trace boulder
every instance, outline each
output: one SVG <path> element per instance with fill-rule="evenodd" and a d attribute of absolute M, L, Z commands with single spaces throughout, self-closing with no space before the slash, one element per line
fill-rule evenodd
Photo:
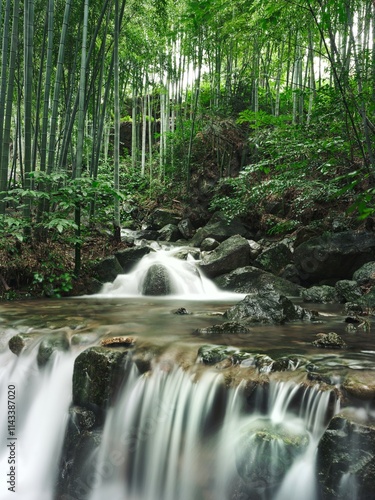
<path fill-rule="evenodd" d="M 374 260 L 375 256 L 375 234 L 370 232 L 365 232 L 347 231 L 333 234 L 327 233 L 321 236 L 312 238 L 298 246 L 294 252 L 294 261 L 302 281 L 306 283 L 315 283 L 323 280 L 332 279 L 338 280 L 343 279 L 351 279 L 354 272 L 366 263 Z"/>
<path fill-rule="evenodd" d="M 374 285 L 375 283 L 375 261 L 370 261 L 372 262 L 368 262 L 354 272 L 352 279 L 358 283 L 360 285 L 369 285 L 367 284 Z"/>
<path fill-rule="evenodd" d="M 113 399 L 124 372 L 125 361 L 127 357 L 127 351 L 119 349 L 111 349 L 104 347 L 95 346 L 87 349 L 80 354 L 76 359 L 74 364 L 73 379 L 73 404 L 93 411 L 99 417 L 102 411 L 106 409 Z"/>
<path fill-rule="evenodd" d="M 11 337 L 8 343 L 9 348 L 12 352 L 18 356 L 26 347 L 34 343 L 38 336 L 32 334 L 20 333 Z"/>
<path fill-rule="evenodd" d="M 204 251 L 211 251 L 215 249 L 219 246 L 219 242 L 213 238 L 206 238 L 202 241 L 201 246 L 201 250 Z"/>
<path fill-rule="evenodd" d="M 229 238 L 222 243 L 214 250 L 209 254 L 204 257 L 200 265 L 201 270 L 203 271 L 205 275 L 211 278 L 227 273 L 239 267 L 247 266 L 250 262 L 250 249 L 247 240 L 239 235 L 236 235 Z"/>
<path fill-rule="evenodd" d="M 195 260 L 199 260 L 200 258 L 200 250 L 196 248 L 190 247 L 186 246 L 188 247 L 183 247 L 173 254 L 173 258 L 174 257 L 181 260 L 188 260 L 189 257 L 194 259 Z"/>
<path fill-rule="evenodd" d="M 177 226 L 181 234 L 184 239 L 189 240 L 193 237 L 195 231 L 190 219 L 187 218 L 180 221 Z"/>
<path fill-rule="evenodd" d="M 374 496 L 375 472 L 375 429 L 374 425 L 358 423 L 352 416 L 341 414 L 332 418 L 330 423 L 319 443 L 317 457 L 317 464 L 318 478 L 323 491 L 324 499 L 332 499 L 355 498 L 363 500 L 372 500 Z"/>
<path fill-rule="evenodd" d="M 179 239 L 181 238 L 181 234 L 177 226 L 173 224 L 168 224 L 164 226 L 163 227 L 163 228 L 159 230 L 158 241 L 175 242 Z"/>
<path fill-rule="evenodd" d="M 330 286 L 326 285 L 320 286 L 313 286 L 307 289 L 303 290 L 302 297 L 304 302 L 319 303 L 333 303 L 338 301 L 338 299 L 335 287 Z"/>
<path fill-rule="evenodd" d="M 289 264 L 291 264 L 292 258 L 292 253 L 288 246 L 284 242 L 280 242 L 273 245 L 266 249 L 254 260 L 253 265 L 271 273 L 277 275 Z"/>
<path fill-rule="evenodd" d="M 41 342 L 39 346 L 37 358 L 38 366 L 42 367 L 46 365 L 51 357 L 55 352 L 65 352 L 69 350 L 70 346 L 70 336 L 71 332 L 69 328 L 54 332 L 45 336 Z"/>
<path fill-rule="evenodd" d="M 212 217 L 208 223 L 203 227 L 198 229 L 192 239 L 193 245 L 199 247 L 205 238 L 212 238 L 220 242 L 222 242 L 232 236 L 239 235 L 251 238 L 249 231 L 245 225 L 236 217 L 230 220 L 229 221 L 225 214 L 221 212 L 217 212 Z"/>
<path fill-rule="evenodd" d="M 126 273 L 130 272 L 133 267 L 146 255 L 150 253 L 153 250 L 148 246 L 143 247 L 134 247 L 125 249 L 115 253 L 115 256 L 120 264 L 122 268 L 122 272 Z"/>
<path fill-rule="evenodd" d="M 250 258 L 255 260 L 262 251 L 262 246 L 257 242 L 253 240 L 248 240 L 248 241 L 250 248 Z"/>
<path fill-rule="evenodd" d="M 354 302 L 362 296 L 362 292 L 356 281 L 352 280 L 339 280 L 335 285 L 336 293 L 338 298 L 340 302 Z"/>
<path fill-rule="evenodd" d="M 123 269 L 116 256 L 111 256 L 106 258 L 99 261 L 92 266 L 92 271 L 96 278 L 102 283 L 110 282 L 114 281 L 117 276 L 118 275 L 123 273 Z"/>
<path fill-rule="evenodd" d="M 91 491 L 93 473 L 96 469 L 96 465 L 97 456 L 95 452 L 101 443 L 102 435 L 102 430 L 95 428 L 95 414 L 89 410 L 76 406 L 72 406 L 69 411 L 69 418 L 67 424 L 56 484 L 56 498 L 60 498 L 65 500 L 81 498 L 84 499 L 88 498 Z"/>
<path fill-rule="evenodd" d="M 250 334 L 251 330 L 243 324 L 235 322 L 225 322 L 225 323 L 213 325 L 209 327 L 203 328 L 198 329 L 193 332 L 193 334 L 198 335 L 235 335 Z"/>
<path fill-rule="evenodd" d="M 178 213 L 171 210 L 158 208 L 153 211 L 148 220 L 148 222 L 152 229 L 156 229 L 158 230 L 169 224 L 177 225 L 180 222 L 181 218 Z"/>
<path fill-rule="evenodd" d="M 249 266 L 239 268 L 227 274 L 218 277 L 214 280 L 217 286 L 222 289 L 239 293 L 256 293 L 260 290 L 265 288 L 287 296 L 300 296 L 303 289 L 302 287 L 283 278 L 277 277 L 272 274 L 255 267 Z"/>
<path fill-rule="evenodd" d="M 160 264 L 153 264 L 148 270 L 143 283 L 142 288 L 142 294 L 145 295 L 157 296 L 162 295 L 167 295 L 171 293 L 171 287 L 169 278 L 168 271 L 164 265 Z"/>
<path fill-rule="evenodd" d="M 342 387 L 346 392 L 350 396 L 356 399 L 367 401 L 375 401 L 375 380 L 374 375 L 372 371 L 360 371 L 362 372 L 348 374 L 343 383 Z"/>
<path fill-rule="evenodd" d="M 260 291 L 258 294 L 248 295 L 240 302 L 232 307 L 224 313 L 224 317 L 231 321 L 243 322 L 246 324 L 260 323 L 281 324 L 289 321 L 306 319 L 312 316 L 306 311 L 299 306 L 295 306 L 287 297 L 271 290 L 269 291 L 265 289 Z"/>
<path fill-rule="evenodd" d="M 218 363 L 222 361 L 228 357 L 233 349 L 228 348 L 227 346 L 209 345 L 204 345 L 199 348 L 198 353 L 198 357 L 203 364 L 210 365 Z"/>
<path fill-rule="evenodd" d="M 333 349 L 339 349 L 347 347 L 347 346 L 343 339 L 339 335 L 334 332 L 327 333 L 317 333 L 317 339 L 311 343 L 316 347 L 326 348 Z"/>
<path fill-rule="evenodd" d="M 375 308 L 375 287 L 370 290 L 359 298 L 354 301 L 351 301 L 345 304 L 345 309 L 349 312 L 356 312 L 360 314 L 369 309 L 371 310 Z"/>
<path fill-rule="evenodd" d="M 308 445 L 309 441 L 309 437 L 307 432 L 293 432 L 290 427 L 282 424 L 273 424 L 268 418 L 260 418 L 253 421 L 240 429 L 235 451 L 236 465 L 239 475 L 249 488 L 259 489 L 271 491 L 279 485 L 295 460 L 297 456 L 301 455 Z M 248 498 L 254 498 L 251 494 Z"/>

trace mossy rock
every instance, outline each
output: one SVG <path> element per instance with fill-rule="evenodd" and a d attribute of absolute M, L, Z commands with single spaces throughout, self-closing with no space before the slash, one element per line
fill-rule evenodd
<path fill-rule="evenodd" d="M 256 487 L 260 484 L 267 488 L 271 488 L 280 484 L 282 480 L 297 456 L 301 454 L 306 448 L 309 442 L 309 438 L 306 431 L 301 433 L 293 432 L 283 424 L 274 424 L 268 419 L 264 418 L 260 418 L 243 427 L 240 431 L 236 447 L 236 462 L 237 470 L 240 476 L 247 485 Z"/>
<path fill-rule="evenodd" d="M 80 354 L 75 360 L 73 376 L 73 404 L 86 408 L 96 410 L 105 410 L 111 402 L 116 392 L 117 387 L 120 382 L 127 355 L 127 351 L 102 347 L 91 347 Z"/>
<path fill-rule="evenodd" d="M 61 352 L 66 352 L 69 350 L 70 346 L 69 334 L 70 330 L 64 330 L 52 333 L 44 337 L 42 341 L 39 346 L 37 358 L 38 366 L 42 367 L 46 365 L 50 359 L 53 354 L 58 351 Z"/>
<path fill-rule="evenodd" d="M 35 336 L 36 335 L 19 333 L 20 334 L 15 335 L 11 337 L 8 343 L 9 348 L 12 352 L 18 356 L 20 355 L 24 348 L 33 343 L 37 337 Z"/>

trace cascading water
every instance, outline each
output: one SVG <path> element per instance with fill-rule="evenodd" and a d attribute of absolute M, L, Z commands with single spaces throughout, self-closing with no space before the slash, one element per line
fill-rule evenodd
<path fill-rule="evenodd" d="M 145 256 L 140 261 L 130 273 L 118 275 L 114 282 L 105 284 L 101 292 L 95 296 L 108 297 L 124 297 L 146 295 L 154 295 L 181 297 L 185 299 L 201 297 L 218 299 L 235 295 L 220 291 L 212 281 L 207 278 L 202 274 L 197 266 L 197 261 L 189 255 L 187 255 L 187 260 L 183 260 L 176 257 L 181 248 L 177 247 L 172 249 L 161 249 L 156 252 L 152 252 Z"/>
<path fill-rule="evenodd" d="M 71 381 L 74 359 L 73 355 L 60 353 L 53 356 L 48 365 L 41 369 L 37 365 L 37 345 L 30 353 L 17 358 L 9 352 L 0 354 L 0 365 L 2 369 L 0 376 L 0 408 L 5 409 L 14 408 L 13 412 L 8 413 L 11 419 L 5 418 L 1 420 L 0 436 L 2 444 L 0 458 L 0 473 L 1 477 L 0 498 L 4 500 L 16 498 L 22 500 L 52 500 L 61 450 L 71 397 Z M 10 479 L 13 471 L 16 485 L 13 492 Z M 14 423 L 12 416 L 16 417 Z"/>
<path fill-rule="evenodd" d="M 331 393 L 305 389 L 293 383 L 272 384 L 265 404 L 256 405 L 251 409 L 245 409 L 242 387 L 226 390 L 221 376 L 211 372 L 205 373 L 198 381 L 178 367 L 166 372 L 160 365 L 150 376 L 131 376 L 116 406 L 110 409 L 105 424 L 102 443 L 96 456 L 92 458 L 90 477 L 95 473 L 97 485 L 89 498 L 95 500 L 106 498 L 133 500 L 197 500 L 201 499 L 226 500 L 234 498 L 263 499 L 307 498 L 316 499 L 313 455 L 326 423 Z M 290 485 L 289 470 L 299 469 L 303 466 L 303 475 L 299 485 Z M 267 393 L 263 388 L 258 388 L 260 401 Z M 296 410 L 293 406 L 298 399 L 300 407 Z"/>

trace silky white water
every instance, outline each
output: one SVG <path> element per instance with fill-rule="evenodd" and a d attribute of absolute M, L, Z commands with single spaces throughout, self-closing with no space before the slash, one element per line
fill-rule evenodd
<path fill-rule="evenodd" d="M 47 367 L 39 369 L 37 365 L 37 350 L 35 347 L 31 352 L 18 358 L 9 352 L 0 353 L 0 407 L 5 417 L 1 419 L 0 436 L 1 443 L 0 454 L 0 499 L 5 500 L 16 498 L 20 500 L 51 500 L 53 496 L 66 424 L 68 417 L 68 410 L 71 399 L 71 382 L 74 358 L 70 353 L 54 355 Z M 14 387 L 14 398 L 16 419 L 15 426 L 8 428 L 7 410 L 8 406 L 8 387 Z M 14 493 L 11 488 L 12 484 L 8 482 L 11 466 L 15 468 L 16 485 Z M 10 453 L 9 443 L 15 443 L 14 458 Z"/>
<path fill-rule="evenodd" d="M 156 265 L 161 267 L 165 270 L 167 277 L 169 290 L 168 297 L 181 298 L 188 300 L 201 297 L 206 299 L 223 300 L 236 297 L 239 301 L 243 295 L 222 291 L 209 279 L 199 270 L 198 263 L 189 254 L 187 260 L 180 259 L 174 256 L 181 250 L 177 247 L 172 249 L 161 249 L 156 252 L 152 252 L 142 258 L 132 271 L 126 274 L 121 274 L 117 276 L 113 283 L 106 283 L 99 294 L 92 297 L 112 298 L 115 297 L 137 297 L 143 295 L 144 284 L 151 267 Z"/>
<path fill-rule="evenodd" d="M 237 490 L 250 496 L 245 498 L 283 499 L 287 497 L 315 499 L 315 480 L 314 455 L 318 441 L 325 427 L 330 393 L 304 389 L 299 411 L 292 410 L 291 403 L 302 389 L 294 383 L 271 384 L 270 395 L 260 394 L 260 398 L 266 397 L 266 410 L 256 406 L 250 410 L 244 408 L 243 388 L 225 390 L 221 375 L 209 371 L 197 381 L 188 373 L 179 368 L 165 371 L 161 365 L 150 375 L 137 377 L 133 372 L 117 405 L 109 410 L 104 429 L 102 443 L 91 465 L 90 478 L 94 472 L 96 485 L 89 500 L 100 500 L 107 498 L 133 500 L 197 500 L 201 499 L 230 500 Z M 308 443 L 290 462 L 290 471 L 299 472 L 299 487 L 289 474 L 281 473 L 279 462 L 287 452 L 283 439 L 285 434 Z M 257 456 L 267 453 L 267 475 L 263 478 Z M 267 477 L 276 478 L 279 484 L 267 484 Z M 255 437 L 252 447 L 248 447 L 246 440 L 251 440 Z M 263 443 L 259 441 L 258 436 L 265 436 Z M 247 470 L 252 465 L 255 471 Z"/>

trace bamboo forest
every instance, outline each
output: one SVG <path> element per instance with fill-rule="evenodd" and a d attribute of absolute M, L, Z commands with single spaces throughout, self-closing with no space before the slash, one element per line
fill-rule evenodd
<path fill-rule="evenodd" d="M 0 7 L 0 500 L 348 500 L 374 500 L 375 472 L 375 1 L 369 0 L 1 0 Z"/>
<path fill-rule="evenodd" d="M 75 2 L 69 0 L 29 1 L 5 0 L 0 7 L 1 61 L 0 105 L 0 243 L 2 250 L 1 274 L 6 283 L 7 252 L 43 241 L 75 246 L 75 264 L 67 263 L 71 277 L 81 272 L 81 249 L 92 228 L 109 227 L 115 241 L 120 241 L 120 228 L 132 222 L 135 210 L 144 214 L 156 206 L 172 207 L 177 201 L 184 210 L 202 207 L 202 212 L 223 208 L 229 217 L 239 215 L 258 219 L 259 228 L 274 235 L 293 230 L 313 219 L 319 219 L 336 204 L 344 214 L 348 209 L 365 218 L 373 214 L 375 58 L 374 45 L 374 4 L 369 1 L 314 1 L 288 2 L 203 0 L 189 1 L 182 0 Z M 290 204 L 281 216 L 268 213 L 269 204 Z"/>

